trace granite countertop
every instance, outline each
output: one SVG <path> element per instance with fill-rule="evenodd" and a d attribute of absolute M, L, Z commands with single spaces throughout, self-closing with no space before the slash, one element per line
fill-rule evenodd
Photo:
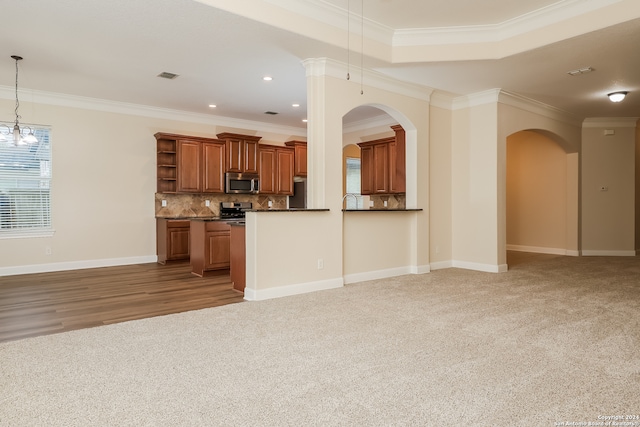
<path fill-rule="evenodd" d="M 419 208 L 372 208 L 370 209 L 342 209 L 343 212 L 414 212 L 423 211 L 423 209 Z"/>
<path fill-rule="evenodd" d="M 264 209 L 260 210 L 256 209 L 247 210 L 247 212 L 327 212 L 331 210 L 326 208 L 322 209 L 318 209 L 296 208 L 290 208 L 288 209 Z"/>

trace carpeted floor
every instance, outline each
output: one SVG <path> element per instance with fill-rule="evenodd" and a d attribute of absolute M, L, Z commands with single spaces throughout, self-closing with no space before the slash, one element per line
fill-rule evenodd
<path fill-rule="evenodd" d="M 454 269 L 349 285 L 344 288 L 273 300 L 231 305 L 0 344 L 0 426 L 506 426 L 551 426 L 612 421 L 611 416 L 630 416 L 629 425 L 640 425 L 640 384 L 640 260 L 636 257 L 559 257 L 515 265 L 508 273 L 493 274 Z"/>

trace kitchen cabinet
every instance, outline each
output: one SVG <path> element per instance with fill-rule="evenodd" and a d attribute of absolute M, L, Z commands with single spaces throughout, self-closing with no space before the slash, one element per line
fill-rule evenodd
<path fill-rule="evenodd" d="M 165 265 L 167 261 L 184 260 L 189 259 L 190 251 L 189 253 L 190 224 L 190 220 L 177 220 L 162 218 L 157 218 L 156 222 L 157 232 L 157 249 L 158 263 Z"/>
<path fill-rule="evenodd" d="M 260 183 L 260 194 L 268 194 L 293 195 L 294 153 L 294 148 L 260 144 L 259 155 Z"/>
<path fill-rule="evenodd" d="M 246 285 L 246 252 L 245 229 L 244 224 L 231 224 L 230 239 L 231 244 L 230 249 L 230 277 L 234 289 L 243 293 Z"/>
<path fill-rule="evenodd" d="M 288 141 L 284 143 L 286 146 L 294 148 L 294 176 L 299 177 L 307 177 L 307 143 L 303 141 Z"/>
<path fill-rule="evenodd" d="M 406 189 L 405 143 L 404 130 L 399 126 L 392 126 L 395 132 L 396 136 L 360 143 L 358 145 L 361 150 L 361 194 L 366 195 L 376 195 L 405 193 Z"/>
<path fill-rule="evenodd" d="M 190 258 L 192 273 L 198 276 L 202 277 L 209 271 L 230 269 L 230 227 L 228 223 L 224 221 L 192 220 L 190 227 Z"/>
<path fill-rule="evenodd" d="M 157 192 L 162 193 L 224 193 L 225 142 L 214 139 L 162 133 L 155 134 L 157 142 Z"/>
<path fill-rule="evenodd" d="M 258 158 L 258 145 L 261 137 L 231 133 L 221 133 L 216 135 L 218 139 L 225 141 L 226 149 L 225 172 L 251 173 L 259 173 Z"/>

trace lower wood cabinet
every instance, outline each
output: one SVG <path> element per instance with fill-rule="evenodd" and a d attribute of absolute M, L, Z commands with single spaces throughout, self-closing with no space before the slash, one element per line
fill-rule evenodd
<path fill-rule="evenodd" d="M 246 281 L 246 253 L 245 230 L 245 225 L 231 225 L 231 243 L 230 252 L 231 258 L 230 273 L 230 277 L 233 284 L 233 288 L 238 291 L 244 292 Z"/>
<path fill-rule="evenodd" d="M 176 220 L 161 218 L 157 218 L 156 222 L 157 228 L 157 249 L 158 263 L 164 264 L 168 261 L 189 259 L 190 255 L 190 220 Z"/>
<path fill-rule="evenodd" d="M 230 265 L 230 228 L 229 224 L 223 221 L 205 221 L 196 220 L 191 221 L 190 234 L 190 258 L 192 273 L 202 277 L 208 271 L 229 269 Z"/>

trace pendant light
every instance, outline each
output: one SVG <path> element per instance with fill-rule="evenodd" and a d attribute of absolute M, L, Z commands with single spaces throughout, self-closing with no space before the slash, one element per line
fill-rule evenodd
<path fill-rule="evenodd" d="M 15 122 L 12 133 L 8 126 L 5 125 L 9 130 L 12 137 L 12 141 L 14 146 L 30 144 L 37 143 L 38 141 L 34 134 L 32 129 L 28 127 L 24 127 L 25 132 L 28 128 L 29 132 L 26 136 L 22 136 L 22 129 L 21 131 L 19 120 L 21 117 L 18 112 L 19 107 L 18 88 L 18 62 L 24 58 L 17 55 L 12 55 L 11 58 L 15 60 L 16 75 L 15 84 L 15 93 L 16 97 L 15 112 Z"/>

